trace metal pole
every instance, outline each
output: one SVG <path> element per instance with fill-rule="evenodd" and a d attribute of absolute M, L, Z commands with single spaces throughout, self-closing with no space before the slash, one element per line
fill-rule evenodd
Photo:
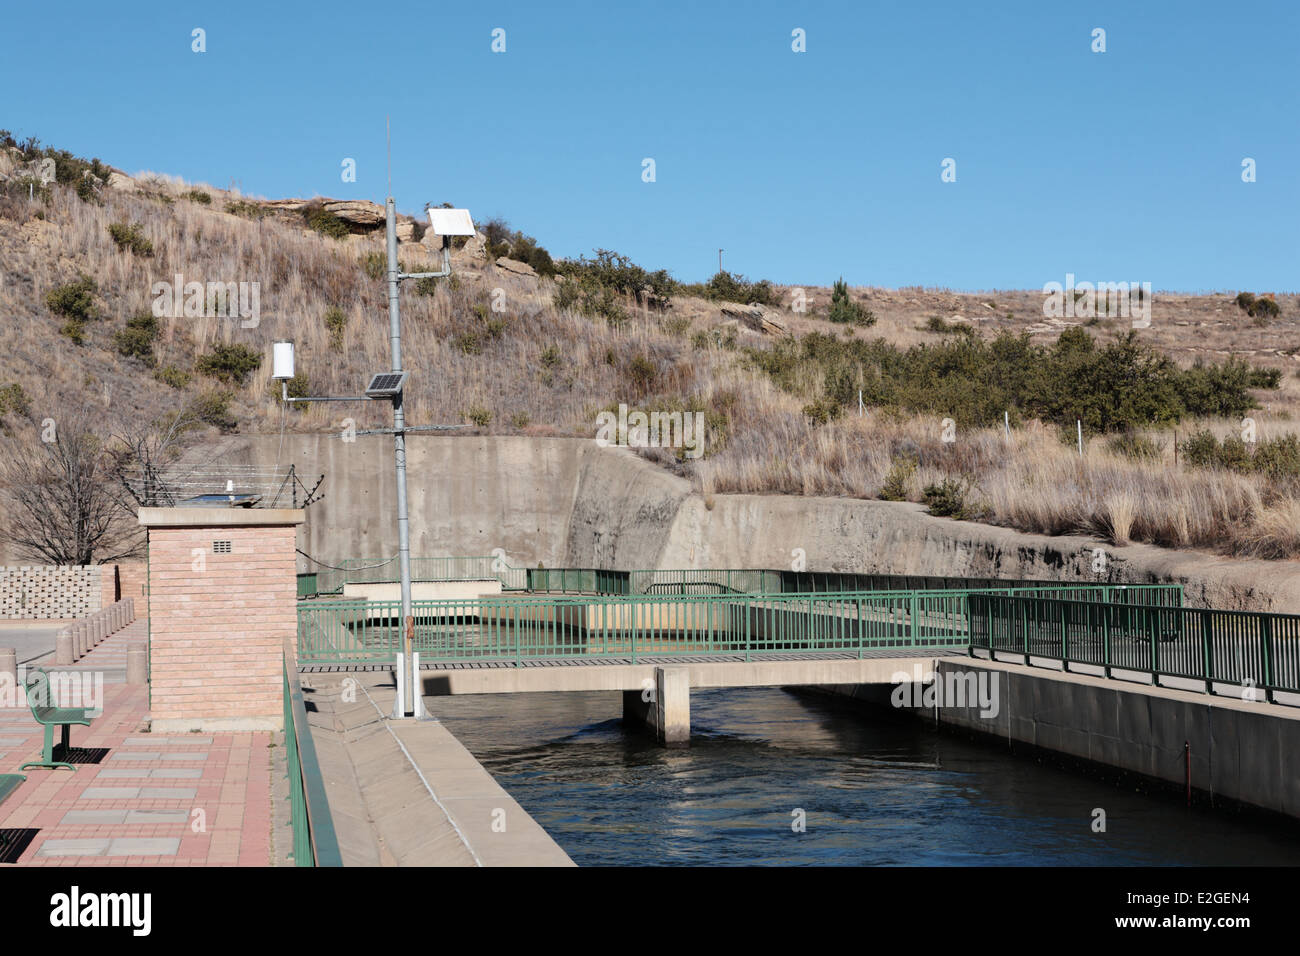
<path fill-rule="evenodd" d="M 400 390 L 393 399 L 396 482 L 397 494 L 400 586 L 401 590 L 401 625 L 403 632 L 402 646 L 404 657 L 403 663 L 409 661 L 411 666 L 411 680 L 405 682 L 407 691 L 402 709 L 404 717 L 415 714 L 414 700 L 417 690 L 413 644 L 413 626 L 409 542 L 409 528 L 406 473 L 406 456 L 404 428 L 403 394 Z M 400 284 L 397 249 L 395 201 L 390 194 L 386 204 L 386 229 L 391 352 L 393 373 L 402 372 L 399 291 Z"/>

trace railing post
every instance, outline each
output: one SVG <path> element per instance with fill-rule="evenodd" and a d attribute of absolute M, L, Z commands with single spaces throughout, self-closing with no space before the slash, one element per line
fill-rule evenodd
<path fill-rule="evenodd" d="M 1111 668 L 1109 618 L 1110 616 L 1110 604 L 1109 601 L 1102 607 L 1102 636 L 1103 644 L 1102 648 L 1103 666 L 1103 675 L 1107 678 L 1111 678 Z"/>
<path fill-rule="evenodd" d="M 1211 638 L 1211 619 L 1208 609 L 1202 609 L 1200 614 L 1201 628 L 1201 640 L 1203 653 L 1205 688 L 1208 694 L 1213 694 L 1213 644 Z"/>
<path fill-rule="evenodd" d="M 1062 633 L 1061 637 L 1062 657 L 1063 670 L 1068 671 L 1068 605 L 1062 599 L 1061 604 L 1061 623 Z"/>
<path fill-rule="evenodd" d="M 1265 615 L 1260 618 L 1262 650 L 1263 677 L 1266 702 L 1273 703 L 1273 681 L 1271 648 L 1272 640 L 1272 617 Z"/>

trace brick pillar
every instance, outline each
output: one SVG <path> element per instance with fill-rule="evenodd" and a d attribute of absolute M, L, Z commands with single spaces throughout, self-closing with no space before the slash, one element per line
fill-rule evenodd
<path fill-rule="evenodd" d="M 184 508 L 141 508 L 140 521 L 148 530 L 147 596 L 150 650 L 150 720 L 155 732 L 215 731 L 283 729 L 283 653 L 286 639 L 296 646 L 296 531 L 304 516 L 302 509 Z"/>

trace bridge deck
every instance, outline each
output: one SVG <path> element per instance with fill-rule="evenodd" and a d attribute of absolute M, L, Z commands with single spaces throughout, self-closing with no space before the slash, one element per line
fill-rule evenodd
<path fill-rule="evenodd" d="M 861 651 L 831 651 L 767 652 L 750 654 L 734 653 L 652 655 L 584 657 L 556 658 L 531 658 L 522 660 L 444 661 L 421 659 L 421 670 L 437 672 L 494 669 L 512 670 L 561 667 L 662 666 L 715 663 L 766 663 L 876 659 L 926 658 L 964 656 L 965 649 L 950 646 L 865 648 Z M 356 661 L 352 662 L 308 663 L 299 666 L 299 673 L 332 673 L 384 671 L 393 669 L 392 661 Z"/>

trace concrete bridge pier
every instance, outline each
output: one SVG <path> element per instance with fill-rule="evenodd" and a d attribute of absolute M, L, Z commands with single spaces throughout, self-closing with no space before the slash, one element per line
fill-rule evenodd
<path fill-rule="evenodd" d="M 684 667 L 655 667 L 653 686 L 647 685 L 640 690 L 623 691 L 623 722 L 643 726 L 654 733 L 657 741 L 667 747 L 689 747 L 690 733 L 690 671 Z"/>

